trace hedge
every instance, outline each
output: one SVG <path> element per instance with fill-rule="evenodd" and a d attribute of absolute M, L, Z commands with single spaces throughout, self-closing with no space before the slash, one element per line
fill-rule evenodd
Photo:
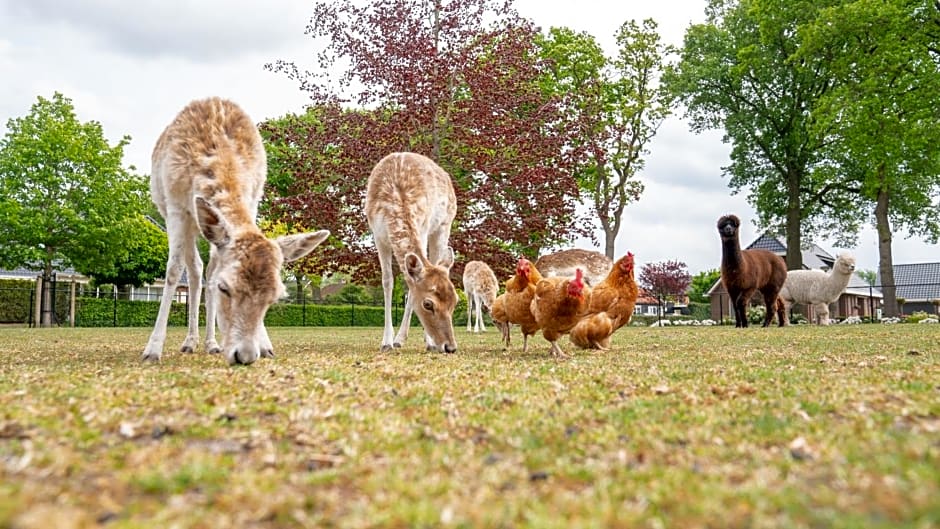
<path fill-rule="evenodd" d="M 35 307 L 35 300 L 36 282 L 28 280 L 0 280 L 0 323 L 6 324 L 13 323 L 26 324 L 32 320 Z M 60 287 L 56 290 L 55 305 L 55 313 L 60 324 L 67 324 L 68 320 L 69 300 L 69 289 Z"/>
<path fill-rule="evenodd" d="M 270 307 L 265 318 L 265 324 L 270 327 L 291 326 L 376 326 L 380 327 L 384 325 L 384 310 L 382 306 L 360 305 L 335 305 L 278 303 Z M 102 298 L 78 298 L 76 305 L 76 326 L 87 327 L 121 327 L 150 326 L 154 324 L 159 308 L 159 301 L 136 301 Z M 183 326 L 187 325 L 186 303 L 172 303 L 168 325 L 175 326 Z M 203 304 L 200 308 L 200 325 L 205 325 L 205 309 Z M 393 311 L 396 321 L 401 317 L 402 307 L 396 307 Z M 417 319 L 413 317 L 413 325 L 418 325 Z"/>

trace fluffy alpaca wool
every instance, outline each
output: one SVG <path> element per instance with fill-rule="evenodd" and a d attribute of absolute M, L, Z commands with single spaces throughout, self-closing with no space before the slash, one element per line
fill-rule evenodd
<path fill-rule="evenodd" d="M 816 308 L 820 325 L 829 325 L 829 309 L 828 305 L 836 301 L 845 289 L 855 269 L 855 257 L 847 252 L 838 255 L 833 267 L 828 273 L 821 270 L 797 270 L 789 271 L 785 282 L 779 294 L 787 309 L 793 304 L 802 304 Z"/>

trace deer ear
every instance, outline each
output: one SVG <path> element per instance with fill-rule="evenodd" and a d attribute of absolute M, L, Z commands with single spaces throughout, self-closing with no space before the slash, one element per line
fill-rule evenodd
<path fill-rule="evenodd" d="M 218 209 L 203 198 L 198 195 L 195 199 L 196 220 L 202 234 L 209 242 L 218 247 L 223 247 L 229 244 L 231 240 L 231 228 Z"/>
<path fill-rule="evenodd" d="M 408 253 L 405 257 L 405 273 L 407 278 L 411 280 L 411 282 L 416 282 L 420 280 L 424 271 L 424 264 L 420 257 L 413 253 Z"/>
<path fill-rule="evenodd" d="M 321 230 L 316 232 L 291 235 L 278 237 L 275 241 L 280 247 L 285 262 L 293 261 L 302 258 L 308 254 L 325 240 L 331 233 L 327 230 Z"/>
<path fill-rule="evenodd" d="M 444 255 L 440 259 L 436 265 L 446 268 L 448 271 L 453 266 L 455 259 L 454 250 L 449 246 L 445 251 Z"/>

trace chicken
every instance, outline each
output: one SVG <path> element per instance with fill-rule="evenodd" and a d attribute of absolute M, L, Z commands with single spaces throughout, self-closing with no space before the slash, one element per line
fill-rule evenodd
<path fill-rule="evenodd" d="M 551 344 L 551 351 L 553 355 L 562 357 L 566 356 L 557 343 L 558 339 L 572 329 L 589 310 L 591 295 L 591 288 L 584 285 L 582 269 L 577 269 L 574 279 L 559 277 L 543 278 L 536 286 L 536 292 L 531 304 L 531 311 L 544 336 Z"/>
<path fill-rule="evenodd" d="M 491 309 L 491 318 L 494 323 L 500 330 L 502 334 L 502 340 L 504 344 L 504 348 L 508 349 L 510 342 L 510 331 L 511 323 L 509 322 L 506 310 L 506 294 L 504 293 L 496 297 Z"/>
<path fill-rule="evenodd" d="M 591 348 L 605 350 L 609 348 L 611 335 L 618 329 L 629 322 L 633 314 L 638 294 L 638 289 L 634 276 L 634 255 L 629 252 L 616 262 L 605 279 L 593 288 L 590 306 L 586 315 L 571 331 L 569 336 L 572 343 L 578 347 L 586 349 Z"/>
<path fill-rule="evenodd" d="M 531 311 L 531 303 L 535 295 L 536 286 L 543 277 L 528 259 L 520 258 L 517 264 L 516 273 L 506 284 L 505 301 L 505 312 L 508 323 L 520 324 L 524 339 L 523 352 L 527 352 L 527 343 L 528 337 L 540 329 Z"/>

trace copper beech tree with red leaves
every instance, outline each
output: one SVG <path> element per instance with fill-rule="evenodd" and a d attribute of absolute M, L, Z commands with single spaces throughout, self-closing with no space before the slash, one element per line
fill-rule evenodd
<path fill-rule="evenodd" d="M 430 156 L 453 176 L 459 209 L 450 240 L 459 260 L 451 272 L 459 278 L 465 262 L 476 258 L 490 264 L 500 277 L 509 277 L 520 253 L 533 257 L 543 248 L 563 244 L 578 236 L 591 236 L 590 223 L 579 217 L 575 207 L 581 198 L 573 172 L 581 153 L 569 147 L 576 126 L 564 117 L 561 99 L 539 88 L 546 69 L 535 46 L 536 29 L 506 3 L 489 0 L 381 0 L 364 4 L 343 0 L 315 3 L 307 34 L 328 42 L 319 56 L 319 72 L 302 71 L 293 63 L 279 61 L 266 67 L 294 78 L 313 100 L 305 113 L 272 120 L 261 125 L 269 148 L 270 176 L 264 215 L 293 229 L 326 228 L 334 234 L 335 245 L 324 244 L 313 258 L 303 263 L 304 272 L 316 274 L 340 270 L 350 272 L 359 281 L 375 281 L 379 271 L 362 207 L 367 179 L 373 165 L 391 151 L 412 151 Z M 343 72 L 339 63 L 350 65 Z"/>
<path fill-rule="evenodd" d="M 668 299 L 679 301 L 689 288 L 691 281 L 691 277 L 687 270 L 687 265 L 682 262 L 670 260 L 663 262 L 646 264 L 642 267 L 639 276 L 639 284 L 647 293 L 657 298 L 661 303 Z"/>

